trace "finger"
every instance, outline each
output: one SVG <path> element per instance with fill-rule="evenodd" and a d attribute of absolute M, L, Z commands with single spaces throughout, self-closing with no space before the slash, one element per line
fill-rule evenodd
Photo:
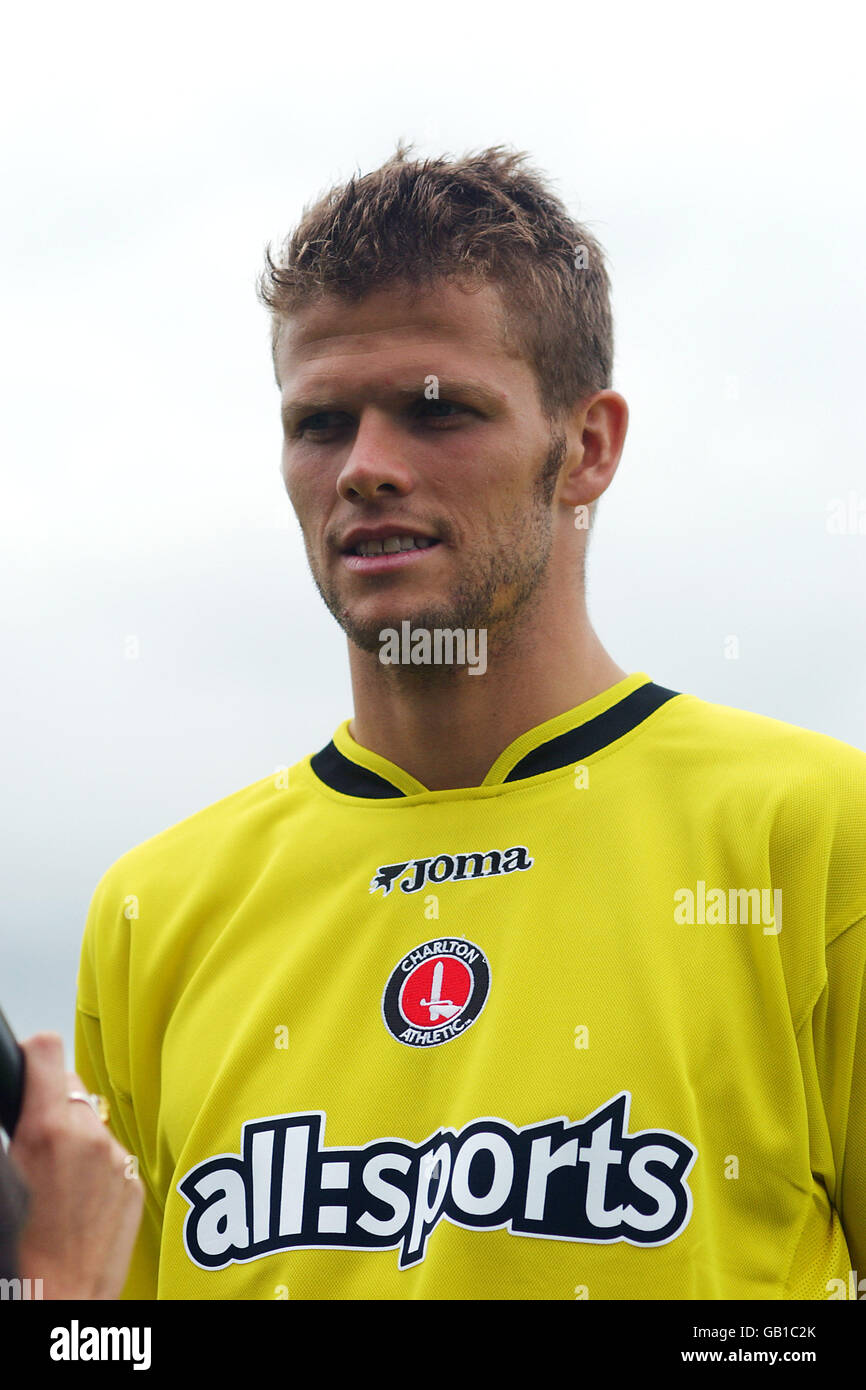
<path fill-rule="evenodd" d="M 72 1109 L 69 1117 L 74 1123 L 75 1112 L 83 1108 L 90 1110 L 94 1117 L 102 1124 L 106 1124 L 110 1118 L 110 1112 L 108 1103 L 105 1097 L 88 1092 L 87 1088 L 76 1072 L 69 1070 L 66 1074 L 67 1085 L 66 1096 L 67 1102 L 72 1101 Z M 88 1104 L 84 1107 L 80 1097 L 89 1096 Z M 74 1092 L 79 1099 L 72 1099 Z"/>
<path fill-rule="evenodd" d="M 24 1121 L 29 1114 L 53 1110 L 66 1103 L 67 1089 L 63 1041 L 59 1034 L 46 1032 L 35 1035 L 21 1044 L 26 1059 L 25 1072 L 25 1081 L 21 1117 Z"/>

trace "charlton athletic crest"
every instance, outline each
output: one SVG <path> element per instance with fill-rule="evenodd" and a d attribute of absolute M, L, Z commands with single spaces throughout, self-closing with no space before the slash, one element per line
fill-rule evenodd
<path fill-rule="evenodd" d="M 417 1047 L 437 1046 L 456 1038 L 474 1023 L 482 1011 L 490 990 L 490 969 L 485 955 L 477 945 L 464 939 L 443 938 L 429 941 L 409 951 L 393 970 L 385 988 L 382 1001 L 382 1012 L 386 1027 L 394 1038 L 408 1046 Z"/>

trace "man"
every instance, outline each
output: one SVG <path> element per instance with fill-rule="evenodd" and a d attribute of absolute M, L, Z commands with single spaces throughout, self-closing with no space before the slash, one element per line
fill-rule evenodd
<path fill-rule="evenodd" d="M 117 1138 L 139 1157 L 148 1202 L 126 1294 L 159 1298 L 826 1299 L 866 1265 L 866 1012 L 859 1007 L 866 955 L 866 754 L 825 737 L 669 690 L 616 665 L 589 624 L 582 581 L 590 518 L 618 465 L 627 426 L 627 404 L 610 386 L 613 337 L 601 249 L 517 155 L 497 148 L 458 162 L 393 160 L 319 199 L 263 275 L 284 424 L 283 474 L 319 592 L 347 635 L 355 711 L 320 752 L 205 809 L 123 856 L 98 885 L 86 930 L 79 983 L 77 1065 L 86 1085 L 110 1097 Z"/>

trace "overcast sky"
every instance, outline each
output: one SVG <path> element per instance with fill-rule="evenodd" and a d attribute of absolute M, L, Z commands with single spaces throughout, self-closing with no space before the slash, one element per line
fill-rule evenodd
<path fill-rule="evenodd" d="M 615 384 L 631 404 L 631 427 L 620 471 L 600 507 L 589 566 L 590 617 L 618 665 L 704 698 L 765 713 L 866 747 L 866 485 L 862 416 L 864 349 L 863 22 L 853 4 L 690 4 L 329 6 L 45 4 L 6 12 L 0 61 L 2 357 L 4 826 L 0 1001 L 21 1037 L 48 1026 L 71 1042 L 75 975 L 86 908 L 99 877 L 122 852 L 203 806 L 321 747 L 352 710 L 344 638 L 317 598 L 279 474 L 280 434 L 265 315 L 253 292 L 266 241 L 286 235 L 307 202 L 332 184 L 379 166 L 402 136 L 422 155 L 458 154 L 500 143 L 524 150 L 609 253 L 617 334 Z M 835 502 L 853 516 L 830 530 Z M 728 637 L 739 638 L 739 659 L 725 657 Z"/>

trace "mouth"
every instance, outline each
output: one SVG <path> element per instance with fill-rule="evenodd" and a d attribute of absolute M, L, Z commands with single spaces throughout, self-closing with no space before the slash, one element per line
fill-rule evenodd
<path fill-rule="evenodd" d="M 422 562 L 429 553 L 441 544 L 437 538 L 408 535 L 388 537 L 383 540 L 363 540 L 342 554 L 342 561 L 346 568 L 357 573 L 379 573 L 402 568 Z"/>

